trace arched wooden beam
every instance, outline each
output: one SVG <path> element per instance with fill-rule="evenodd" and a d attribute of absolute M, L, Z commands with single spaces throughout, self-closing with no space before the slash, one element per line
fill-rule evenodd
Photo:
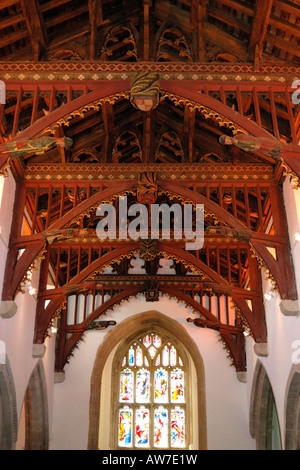
<path fill-rule="evenodd" d="M 164 285 L 163 291 L 181 300 L 190 305 L 206 317 L 212 324 L 213 329 L 218 330 L 221 338 L 226 344 L 230 351 L 230 355 L 237 371 L 245 371 L 245 343 L 243 329 L 238 327 L 223 324 L 210 312 L 204 307 L 196 301 L 183 293 L 172 288 L 166 287 Z"/>
<path fill-rule="evenodd" d="M 201 270 L 214 282 L 221 285 L 226 285 L 231 286 L 226 279 L 219 275 L 200 260 L 191 254 L 189 252 L 175 246 L 171 243 L 165 242 L 159 242 L 157 246 L 158 246 L 158 250 L 163 251 L 170 255 L 174 255 L 174 257 L 180 259 L 178 260 L 183 260 Z"/>
<path fill-rule="evenodd" d="M 144 291 L 144 286 L 133 286 L 114 296 L 95 309 L 82 323 L 72 326 L 72 336 L 64 343 L 65 334 L 69 331 L 67 325 L 60 330 L 61 342 L 58 348 L 58 354 L 56 360 L 56 370 L 62 370 L 68 358 L 79 341 L 80 341 L 90 322 L 98 318 L 115 305 L 119 304 L 123 301 Z M 230 350 L 233 361 L 237 371 L 244 370 L 244 356 L 245 354 L 242 329 L 228 325 L 224 325 L 219 322 L 213 314 L 196 301 L 183 293 L 170 287 L 164 286 L 159 288 L 160 291 L 169 295 L 189 305 L 197 310 L 207 318 L 210 322 L 214 324 Z M 233 336 L 237 337 L 235 342 Z"/>
<path fill-rule="evenodd" d="M 78 342 L 82 337 L 87 328 L 87 324 L 100 316 L 115 305 L 120 303 L 129 297 L 136 295 L 140 292 L 143 291 L 143 287 L 139 286 L 133 286 L 135 287 L 130 287 L 124 291 L 116 295 L 109 299 L 96 309 L 87 317 L 85 321 L 80 324 L 78 331 L 75 330 L 70 338 L 64 343 L 64 339 L 65 335 L 67 329 L 62 329 L 59 334 L 63 336 L 61 342 L 56 359 L 56 363 L 55 367 L 57 371 L 62 371 L 65 364 L 72 351 Z"/>
<path fill-rule="evenodd" d="M 239 292 L 234 288 L 232 286 L 230 294 L 234 302 L 241 311 L 244 317 L 247 321 L 252 332 L 256 342 L 266 342 L 267 334 L 266 332 L 264 307 L 262 299 L 262 294 L 261 289 L 254 292 L 245 290 L 244 293 Z M 159 248 L 165 251 L 169 254 L 172 254 L 180 259 L 181 258 L 198 268 L 210 277 L 215 282 L 220 285 L 226 286 L 226 285 L 230 286 L 226 279 L 216 273 L 212 269 L 208 268 L 205 264 L 189 253 L 183 250 L 165 242 L 159 242 Z M 253 310 L 250 309 L 245 299 L 251 299 Z"/>
<path fill-rule="evenodd" d="M 45 333 L 49 324 L 57 309 L 64 301 L 66 293 L 70 287 L 80 284 L 102 266 L 109 264 L 123 256 L 135 251 L 138 251 L 140 246 L 139 242 L 128 242 L 117 249 L 105 254 L 104 256 L 95 260 L 78 274 L 68 283 L 63 288 L 63 292 L 59 294 L 51 300 L 44 310 L 44 299 L 39 299 L 37 306 L 36 323 L 34 343 L 41 343 L 44 341 Z M 221 284 L 229 285 L 227 281 L 216 273 L 195 257 L 183 250 L 170 246 L 170 244 L 160 242 L 158 245 L 158 251 L 164 251 L 195 266 L 197 268 L 204 272 L 215 281 L 214 282 Z"/>
<path fill-rule="evenodd" d="M 95 103 L 104 98 L 108 98 L 119 93 L 127 93 L 130 88 L 130 80 L 111 80 L 109 81 L 101 81 L 97 87 L 95 86 L 94 91 L 85 94 L 55 109 L 51 112 L 38 120 L 17 135 L 15 137 L 12 141 L 21 141 L 34 138 L 43 131 L 52 127 L 55 123 L 63 118 L 67 117 L 78 110 L 80 110 Z"/>
<path fill-rule="evenodd" d="M 249 231 L 248 227 L 237 219 L 224 209 L 214 202 L 202 195 L 203 194 L 196 193 L 185 187 L 181 185 L 181 186 L 169 181 L 161 180 L 159 183 L 159 189 L 167 191 L 175 195 L 179 195 L 188 201 L 192 201 L 197 204 L 201 204 L 204 205 L 204 208 L 215 214 L 218 218 L 222 220 L 226 223 L 231 227 L 237 228 Z"/>
<path fill-rule="evenodd" d="M 249 325 L 251 331 L 253 335 L 253 339 L 258 343 L 263 343 L 267 342 L 267 331 L 266 327 L 264 306 L 263 301 L 261 296 L 252 296 L 249 290 L 249 296 L 247 297 L 234 293 L 233 292 L 231 296 L 234 303 L 238 309 L 240 309 L 241 313 Z M 247 300 L 251 300 L 252 304 L 252 311 L 249 307 Z"/>
<path fill-rule="evenodd" d="M 96 193 L 73 208 L 50 226 L 46 231 L 39 234 L 40 239 L 35 236 L 35 242 L 27 246 L 17 262 L 16 262 L 14 270 L 12 267 L 11 262 L 7 265 L 4 278 L 3 294 L 2 296 L 3 300 L 12 300 L 16 294 L 18 288 L 27 271 L 36 258 L 40 255 L 46 244 L 46 234 L 52 230 L 58 230 L 63 228 L 70 222 L 85 211 L 118 193 L 122 193 L 133 188 L 137 183 L 133 181 L 124 181 L 122 182 L 118 182 L 117 191 L 115 186 L 110 187 L 99 193 Z"/>
<path fill-rule="evenodd" d="M 45 234 L 44 232 L 40 234 L 41 240 L 36 239 L 36 243 L 27 246 L 17 263 L 13 273 L 10 265 L 5 276 L 5 287 L 3 290 L 3 300 L 11 300 L 15 295 L 19 285 L 31 264 L 40 254 L 45 244 L 44 240 Z M 161 188 L 176 194 L 179 194 L 189 200 L 193 200 L 197 203 L 202 204 L 231 226 L 244 229 L 248 228 L 236 219 L 230 214 L 215 203 L 209 200 L 200 194 L 196 194 L 187 188 L 182 188 L 178 189 L 174 183 L 163 181 L 159 183 Z M 96 193 L 91 197 L 85 200 L 76 206 L 49 227 L 46 232 L 51 230 L 63 228 L 72 220 L 85 211 L 94 205 L 116 194 L 116 188 L 112 187 L 106 189 L 100 193 Z M 137 184 L 133 181 L 125 181 L 123 182 L 118 182 L 118 192 L 121 193 L 133 188 Z M 205 270 L 205 265 L 202 266 Z"/>
<path fill-rule="evenodd" d="M 125 255 L 139 251 L 139 242 L 131 242 L 123 245 L 119 248 L 108 253 L 94 261 L 76 276 L 67 284 L 61 288 L 55 297 L 51 299 L 45 310 L 44 307 L 44 301 L 45 297 L 39 299 L 37 308 L 35 338 L 33 342 L 40 343 L 44 342 L 45 333 L 52 318 L 57 310 L 62 304 L 66 298 L 66 294 L 73 285 L 75 288 L 87 279 L 92 274 L 103 266 L 107 266 L 116 260 Z M 253 313 L 248 307 L 246 301 L 243 302 L 243 296 L 239 289 L 238 293 L 232 288 L 231 296 L 235 301 L 235 297 L 239 297 L 237 303 L 253 332 L 255 339 L 265 338 L 264 332 L 257 331 L 257 323 L 264 326 L 264 312 L 263 305 L 259 302 L 258 293 L 254 293 L 245 290 L 244 294 L 253 299 Z M 205 265 L 203 262 L 184 250 L 166 242 L 158 242 L 158 252 L 164 252 L 168 255 L 174 256 L 175 259 L 181 260 L 199 269 L 212 279 L 212 281 L 222 286 L 230 286 L 227 281 Z M 194 307 L 201 311 L 201 305 L 186 295 L 185 300 L 190 302 Z M 202 312 L 211 322 L 214 318 L 210 316 L 208 311 L 204 310 Z M 172 294 L 177 295 L 175 289 Z"/>
<path fill-rule="evenodd" d="M 130 81 L 126 80 L 113 80 L 111 81 L 101 81 L 101 85 L 93 91 L 57 108 L 48 114 L 38 120 L 29 127 L 15 136 L 11 142 L 20 142 L 33 139 L 47 130 L 52 128 L 58 121 L 66 119 L 66 121 L 75 113 L 79 114 L 80 113 L 92 106 L 97 106 L 98 101 L 107 98 L 108 100 L 113 98 L 113 95 L 117 95 L 119 93 L 127 93 L 130 87 Z M 0 169 L 6 165 L 9 157 L 2 154 L 0 157 Z"/>
<path fill-rule="evenodd" d="M 174 297 L 178 299 L 178 300 L 190 305 L 192 308 L 197 310 L 200 314 L 204 315 L 209 322 L 211 322 L 216 325 L 220 326 L 220 323 L 216 316 L 214 315 L 207 309 L 196 300 L 185 294 L 178 289 L 173 288 L 169 286 L 164 285 L 164 286 L 159 287 L 159 290 L 166 293 L 172 297 Z"/>
<path fill-rule="evenodd" d="M 208 319 L 211 325 L 207 327 L 218 331 L 222 340 L 226 345 L 230 352 L 230 355 L 237 372 L 245 370 L 245 340 L 242 327 L 238 327 L 229 325 L 222 324 L 217 318 L 195 300 L 187 296 L 181 292 L 177 292 L 173 289 L 168 287 L 164 287 L 163 290 L 168 293 L 190 305 L 200 312 Z M 198 326 L 196 320 L 195 324 Z"/>
<path fill-rule="evenodd" d="M 48 326 L 57 309 L 61 306 L 65 299 L 68 288 L 75 286 L 81 283 L 102 266 L 108 264 L 114 260 L 119 258 L 133 251 L 138 250 L 140 244 L 133 242 L 129 242 L 117 249 L 110 252 L 95 260 L 91 263 L 77 275 L 68 283 L 64 287 L 64 291 L 50 301 L 46 308 L 44 310 L 44 299 L 39 298 L 37 305 L 36 320 L 34 340 L 34 343 L 43 343 Z"/>
<path fill-rule="evenodd" d="M 201 194 L 196 193 L 183 186 L 178 186 L 170 181 L 159 181 L 159 188 L 165 190 L 175 195 L 181 196 L 188 201 L 192 201 L 197 204 L 203 204 L 205 209 L 207 209 L 213 213 L 221 220 L 233 228 L 244 230 L 249 233 L 249 242 L 255 250 L 258 256 L 262 258 L 274 279 L 279 289 L 280 294 L 283 299 L 288 299 L 293 300 L 297 299 L 297 293 L 292 263 L 289 254 L 289 247 L 288 236 L 286 226 L 286 220 L 283 213 L 278 217 L 275 213 L 273 214 L 278 230 L 274 237 L 275 239 L 277 234 L 280 238 L 279 242 L 277 238 L 277 249 L 281 254 L 276 261 L 267 249 L 268 245 L 272 245 L 272 241 L 270 236 L 262 236 L 265 234 L 258 234 L 250 230 L 241 222 L 217 204 Z M 279 197 L 277 189 L 274 186 L 271 191 L 273 212 L 278 211 L 281 206 L 284 211 L 284 205 Z"/>
<path fill-rule="evenodd" d="M 161 91 L 166 92 L 179 97 L 204 106 L 222 116 L 232 122 L 251 135 L 258 137 L 262 137 L 270 139 L 277 143 L 278 141 L 274 136 L 261 127 L 256 123 L 248 119 L 237 111 L 234 110 L 221 102 L 202 92 L 197 91 L 190 81 L 180 81 L 180 83 L 175 80 L 161 80 L 160 83 Z M 295 174 L 300 179 L 300 147 L 296 144 L 287 144 L 281 143 L 281 156 L 283 160 Z"/>
<path fill-rule="evenodd" d="M 19 259 L 17 259 L 18 253 L 18 249 L 10 248 L 8 253 L 4 276 L 2 295 L 2 300 L 13 300 L 21 283 L 23 279 L 30 267 L 39 256 L 41 256 L 45 246 L 45 241 L 38 240 L 33 244 L 28 245 L 22 254 Z"/>
<path fill-rule="evenodd" d="M 295 281 L 294 273 L 290 258 L 289 246 L 276 246 L 277 254 L 277 259 L 274 258 L 267 248 L 264 243 L 256 240 L 251 240 L 252 245 L 258 255 L 264 262 L 271 275 L 275 281 L 280 295 L 282 299 L 296 300 L 298 298 Z"/>
<path fill-rule="evenodd" d="M 253 312 L 249 307 L 244 297 L 240 294 L 231 293 L 230 295 L 237 308 L 239 308 L 244 317 L 248 323 L 255 342 L 266 342 L 267 338 L 264 316 L 264 309 L 262 299 L 256 296 L 251 295 L 251 291 L 247 291 L 253 303 Z M 213 314 L 212 314 L 205 308 L 195 300 L 181 292 L 167 286 L 163 286 L 162 290 L 182 300 L 190 305 L 201 313 L 211 322 L 215 324 L 218 324 L 222 331 L 226 331 L 229 333 L 233 333 L 238 331 L 236 327 L 231 328 L 220 323 Z"/>
<path fill-rule="evenodd" d="M 245 338 L 243 333 L 236 334 L 220 329 L 220 335 L 222 340 L 230 351 L 230 355 L 237 372 L 242 372 L 246 370 L 245 365 Z"/>
<path fill-rule="evenodd" d="M 160 85 L 161 91 L 169 93 L 191 101 L 204 106 L 226 118 L 250 134 L 257 137 L 264 137 L 277 141 L 275 137 L 259 126 L 254 122 L 241 115 L 240 113 L 210 96 L 195 90 L 190 81 L 165 80 L 161 80 Z"/>

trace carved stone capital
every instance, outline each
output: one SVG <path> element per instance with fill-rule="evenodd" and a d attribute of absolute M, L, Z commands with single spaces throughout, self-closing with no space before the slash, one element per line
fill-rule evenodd
<path fill-rule="evenodd" d="M 17 310 L 17 305 L 13 300 L 7 301 L 2 301 L 4 300 L 0 301 L 0 316 L 3 318 L 7 319 L 12 317 L 16 314 Z"/>
<path fill-rule="evenodd" d="M 59 371 L 61 372 L 55 372 L 54 375 L 54 383 L 60 383 L 64 382 L 65 378 L 65 372 L 63 371 Z"/>
<path fill-rule="evenodd" d="M 300 307 L 299 302 L 298 300 L 289 300 L 285 299 L 287 300 L 282 300 L 280 303 L 280 309 L 283 315 L 288 316 L 296 316 L 298 315 L 300 311 Z"/>
<path fill-rule="evenodd" d="M 37 358 L 43 358 L 45 354 L 46 350 L 46 346 L 43 344 L 33 344 L 32 351 L 32 357 Z"/>
<path fill-rule="evenodd" d="M 254 348 L 254 352 L 255 352 L 257 356 L 263 357 L 267 357 L 268 355 L 268 344 L 266 343 L 255 343 Z"/>
<path fill-rule="evenodd" d="M 245 383 L 247 382 L 247 372 L 242 371 L 238 371 L 237 373 L 237 377 L 240 382 Z"/>

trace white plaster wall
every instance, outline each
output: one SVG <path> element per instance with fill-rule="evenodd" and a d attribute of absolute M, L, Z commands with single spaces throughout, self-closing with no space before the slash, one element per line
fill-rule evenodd
<path fill-rule="evenodd" d="M 6 177 L 0 176 L 0 298 L 2 294 L 2 292 L 4 271 L 6 260 L 11 224 L 12 219 L 15 190 L 16 185 L 13 177 L 9 172 L 9 176 Z"/>
<path fill-rule="evenodd" d="M 17 313 L 12 317 L 4 320 L 0 315 L 0 340 L 5 342 L 6 353 L 9 361 L 13 377 L 16 394 L 18 420 L 20 420 L 23 402 L 30 377 L 33 370 L 39 358 L 32 357 L 33 340 L 35 323 L 36 301 L 36 296 L 32 296 L 27 293 L 24 294 L 20 293 L 16 295 Z M 47 338 L 45 343 L 46 351 L 43 360 L 44 369 L 46 378 L 50 432 L 51 431 L 53 400 L 54 366 L 55 336 Z M 35 278 L 38 277 L 38 271 L 33 277 L 33 285 L 35 285 Z"/>
<path fill-rule="evenodd" d="M 275 292 L 271 300 L 265 300 L 266 321 L 268 337 L 268 357 L 257 357 L 253 350 L 253 342 L 251 338 L 246 339 L 248 378 L 247 386 L 248 404 L 249 407 L 252 385 L 252 380 L 256 364 L 258 360 L 263 364 L 271 384 L 276 404 L 282 439 L 282 445 L 284 448 L 285 436 L 285 397 L 287 393 L 287 381 L 295 359 L 296 349 L 295 350 L 296 342 L 300 345 L 300 325 L 299 314 L 295 316 L 285 316 L 280 309 L 280 298 Z M 300 223 L 300 190 L 294 190 L 289 181 L 286 181 L 283 186 L 285 205 L 287 214 L 292 257 L 294 264 L 298 296 L 300 292 L 300 242 L 295 241 L 294 234 L 299 231 Z M 267 280 L 267 273 L 262 269 L 263 285 L 263 289 L 264 293 L 269 292 L 271 288 L 271 283 Z M 298 360 L 300 360 L 300 353 L 298 353 Z"/>
<path fill-rule="evenodd" d="M 35 320 L 36 302 L 36 295 L 32 296 L 27 293 L 23 294 L 19 293 L 16 297 L 17 311 L 13 317 L 5 319 L 0 316 L 0 340 L 4 342 L 5 351 L 9 361 L 13 377 L 16 394 L 18 420 L 20 420 L 23 401 L 30 376 L 38 360 L 32 357 L 32 350 Z M 9 176 L 4 178 L 0 176 L 0 298 L 2 294 L 3 281 L 13 212 L 14 199 L 16 185 L 13 178 L 9 171 Z M 46 339 L 46 352 L 43 361 L 47 384 L 47 389 L 49 416 L 50 427 L 52 420 L 54 369 L 55 337 Z M 39 265 L 32 275 L 32 284 L 37 290 L 39 275 Z"/>
<path fill-rule="evenodd" d="M 218 342 L 216 333 L 207 329 L 200 329 L 185 320 L 188 316 L 193 317 L 193 313 L 187 310 L 185 306 L 170 300 L 164 297 L 158 302 L 147 303 L 142 296 L 121 305 L 113 311 L 108 313 L 106 319 L 120 322 L 124 319 L 147 310 L 157 310 L 177 321 L 184 327 L 198 346 L 204 362 L 207 405 L 208 450 L 221 449 L 253 449 L 253 440 L 249 437 L 248 426 L 246 384 L 239 382 L 234 368 L 230 364 L 222 345 Z M 90 381 L 97 350 L 108 330 L 100 331 L 87 331 L 84 337 L 84 341 L 80 343 L 69 363 L 65 368 L 65 381 L 54 386 L 54 397 L 55 405 L 53 419 L 53 432 L 51 438 L 51 450 L 85 450 L 87 446 L 89 415 Z"/>

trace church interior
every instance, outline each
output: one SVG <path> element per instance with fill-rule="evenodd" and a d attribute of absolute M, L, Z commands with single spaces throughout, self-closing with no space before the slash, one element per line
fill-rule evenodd
<path fill-rule="evenodd" d="M 125 456 L 127 451 L 188 452 L 207 450 L 300 450 L 300 146 L 300 0 L 0 0 L 0 450 L 71 450 L 114 451 Z M 192 243 L 198 233 L 202 236 L 199 244 Z"/>

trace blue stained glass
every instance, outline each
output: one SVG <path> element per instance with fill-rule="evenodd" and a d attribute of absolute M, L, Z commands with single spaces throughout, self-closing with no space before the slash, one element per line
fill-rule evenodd
<path fill-rule="evenodd" d="M 132 417 L 133 415 L 132 410 L 128 409 L 129 408 L 125 408 L 120 410 L 119 415 L 119 445 L 125 447 L 131 447 L 132 445 Z"/>
<path fill-rule="evenodd" d="M 136 402 L 139 403 L 144 403 L 149 402 L 150 396 L 150 375 L 149 371 L 145 369 L 142 369 L 137 371 L 136 376 Z"/>
<path fill-rule="evenodd" d="M 134 350 L 132 346 L 131 346 L 128 353 L 128 364 L 131 366 L 135 365 L 134 364 Z"/>
<path fill-rule="evenodd" d="M 168 372 L 161 368 L 157 370 L 156 369 L 154 376 L 154 401 L 157 403 L 164 403 L 168 402 Z"/>
<path fill-rule="evenodd" d="M 154 446 L 157 447 L 168 447 L 168 412 L 165 408 L 160 408 L 154 411 Z"/>
<path fill-rule="evenodd" d="M 177 408 L 175 408 L 175 409 L 171 411 L 171 446 L 174 447 L 184 447 L 185 445 L 185 415 L 184 410 Z"/>
<path fill-rule="evenodd" d="M 122 402 L 133 402 L 133 394 L 134 380 L 134 376 L 132 371 L 128 369 L 126 369 L 120 373 L 120 390 L 119 401 Z"/>
<path fill-rule="evenodd" d="M 135 443 L 137 447 L 145 447 L 149 445 L 149 410 L 144 408 L 145 407 L 142 407 L 136 411 L 136 416 L 135 439 Z"/>

